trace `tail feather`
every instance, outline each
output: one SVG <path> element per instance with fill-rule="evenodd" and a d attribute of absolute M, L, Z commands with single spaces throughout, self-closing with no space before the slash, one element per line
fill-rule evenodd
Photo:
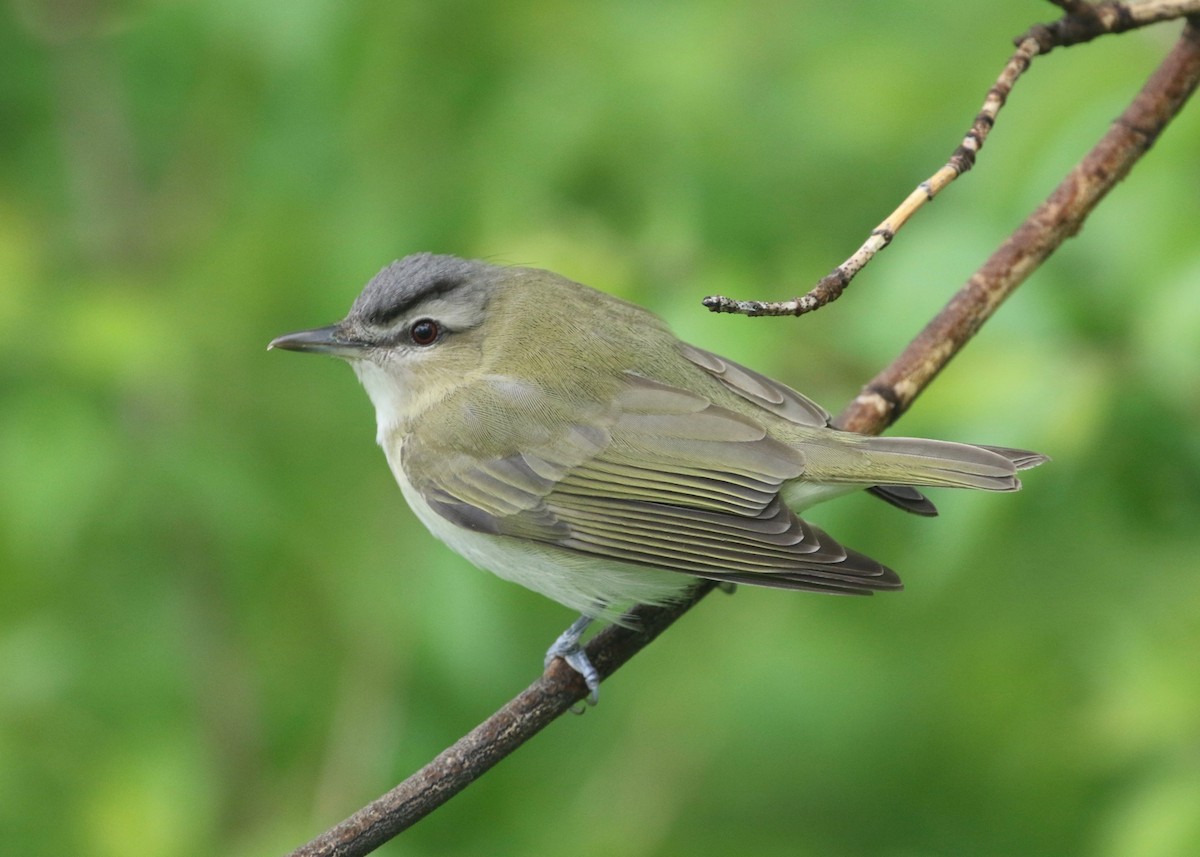
<path fill-rule="evenodd" d="M 902 510 L 924 517 L 936 517 L 938 513 L 936 506 L 918 490 L 909 485 L 894 485 L 882 486 L 876 485 L 866 489 L 869 493 Z"/>
<path fill-rule="evenodd" d="M 1016 470 L 1020 471 L 1030 469 L 1050 460 L 1049 456 L 1027 450 L 987 445 L 977 445 L 981 448 L 997 453 L 1012 462 Z"/>
<path fill-rule="evenodd" d="M 1021 486 L 1015 472 L 1033 467 L 1049 459 L 1030 451 L 915 438 L 874 437 L 865 439 L 859 450 L 870 462 L 872 484 L 886 486 L 892 485 L 942 487 L 963 487 L 997 491 L 1015 491 Z"/>

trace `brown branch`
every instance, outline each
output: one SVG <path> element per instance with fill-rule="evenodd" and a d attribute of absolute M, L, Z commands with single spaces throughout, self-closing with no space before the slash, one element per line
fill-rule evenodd
<path fill-rule="evenodd" d="M 1200 82 L 1200 25 L 1190 22 L 1175 47 L 1108 133 L 1052 194 L 959 292 L 913 343 L 848 406 L 838 420 L 839 427 L 875 435 L 896 419 L 1000 304 L 1065 238 L 1076 233 L 1089 212 L 1147 150 Z M 577 673 L 556 660 L 542 677 L 467 735 L 391 791 L 292 854 L 296 857 L 363 855 L 404 830 L 456 794 L 585 696 L 587 691 Z M 587 652 L 603 678 L 609 676 L 710 591 L 713 584 L 703 583 L 684 602 L 667 608 L 638 608 L 634 615 L 640 630 L 608 627 L 588 643 Z"/>
<path fill-rule="evenodd" d="M 852 256 L 823 278 L 805 295 L 784 301 L 737 300 L 720 295 L 707 296 L 701 301 L 710 311 L 755 316 L 801 315 L 816 310 L 838 298 L 853 279 L 877 254 L 890 244 L 895 235 L 915 213 L 958 177 L 970 170 L 1013 86 L 1037 56 L 1047 54 L 1056 47 L 1064 47 L 1089 41 L 1101 35 L 1118 33 L 1164 20 L 1200 13 L 1200 0 L 1159 0 L 1133 5 L 1118 3 L 1093 4 L 1063 1 L 1056 3 L 1069 13 L 1052 24 L 1035 26 L 1014 41 L 1018 47 L 986 95 L 984 102 L 971 127 L 946 164 L 910 193 L 900 206 L 872 231 L 868 238 Z"/>
<path fill-rule="evenodd" d="M 589 694 L 580 675 L 557 658 L 542 676 L 502 708 L 406 780 L 314 840 L 290 853 L 289 857 L 357 857 L 365 855 L 432 812 Z M 712 582 L 704 581 L 690 591 L 686 600 L 666 607 L 637 607 L 630 615 L 635 629 L 610 625 L 598 634 L 586 645 L 588 656 L 602 680 L 607 678 L 716 587 Z"/>
<path fill-rule="evenodd" d="M 1114 2 L 1092 4 L 1078 0 L 1050 0 L 1067 12 L 1063 19 L 1048 25 L 1036 25 L 1013 41 L 1018 44 L 1033 37 L 1040 43 L 1039 53 L 1046 54 L 1054 47 L 1065 47 L 1086 42 L 1104 34 L 1117 34 L 1159 22 L 1200 14 L 1200 3 L 1195 0 L 1151 0 L 1130 4 Z"/>
<path fill-rule="evenodd" d="M 872 380 L 838 418 L 837 425 L 851 431 L 876 432 L 895 421 L 999 306 L 1061 243 L 1078 232 L 1089 213 L 1152 145 L 1168 122 L 1176 115 L 1196 87 L 1200 74 L 1200 28 L 1190 20 L 1177 44 L 1109 131 L 1047 198 L 993 254 L 894 362 Z"/>
<path fill-rule="evenodd" d="M 1091 4 L 1088 0 L 1048 0 L 1054 5 L 1062 9 L 1067 14 L 1072 15 L 1084 13 Z"/>

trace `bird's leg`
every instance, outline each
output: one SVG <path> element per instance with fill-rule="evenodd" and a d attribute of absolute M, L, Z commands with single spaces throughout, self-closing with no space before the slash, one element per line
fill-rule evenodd
<path fill-rule="evenodd" d="M 544 665 L 547 669 L 555 658 L 561 658 L 573 669 L 582 676 L 589 690 L 588 703 L 594 706 L 598 701 L 600 679 L 597 671 L 588 658 L 580 640 L 593 619 L 585 614 L 580 616 L 559 636 L 546 653 Z"/>

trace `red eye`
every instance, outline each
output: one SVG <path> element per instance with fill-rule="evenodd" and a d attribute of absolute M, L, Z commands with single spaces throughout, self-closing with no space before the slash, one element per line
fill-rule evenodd
<path fill-rule="evenodd" d="M 430 319 L 422 319 L 413 323 L 409 330 L 409 335 L 413 343 L 419 346 L 428 346 L 434 343 L 439 337 L 441 330 L 437 322 Z"/>

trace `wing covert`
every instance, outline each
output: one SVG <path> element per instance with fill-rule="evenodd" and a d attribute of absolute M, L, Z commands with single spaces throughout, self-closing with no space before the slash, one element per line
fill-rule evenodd
<path fill-rule="evenodd" d="M 751 418 L 715 405 L 702 396 L 628 373 L 607 412 L 597 412 L 588 423 L 564 422 L 552 428 L 544 442 L 482 459 L 465 451 L 447 456 L 444 438 L 435 458 L 410 436 L 402 455 L 408 479 L 435 511 L 458 525 L 478 531 L 539 541 L 581 554 L 706 577 L 775 586 L 861 593 L 900 586 L 893 571 L 844 547 L 828 535 L 798 518 L 778 497 L 784 483 L 804 473 L 804 453 L 777 440 Z"/>

